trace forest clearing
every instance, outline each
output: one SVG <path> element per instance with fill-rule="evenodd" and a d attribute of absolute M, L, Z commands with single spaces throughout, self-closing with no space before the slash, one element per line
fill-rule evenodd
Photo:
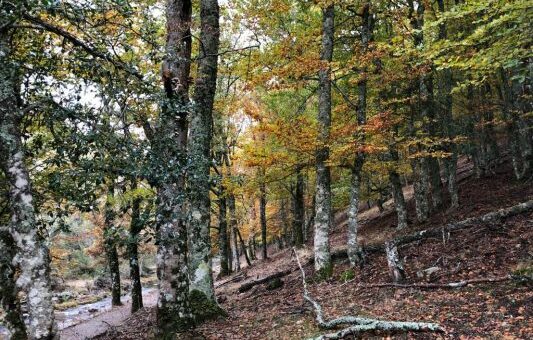
<path fill-rule="evenodd" d="M 0 340 L 267 339 L 533 339 L 533 59 L 533 2 L 525 0 L 82 0 L 0 0 Z"/>

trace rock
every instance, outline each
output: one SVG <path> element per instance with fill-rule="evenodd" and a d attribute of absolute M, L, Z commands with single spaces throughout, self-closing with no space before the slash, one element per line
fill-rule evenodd
<path fill-rule="evenodd" d="M 437 266 L 433 266 L 435 267 L 432 267 L 419 271 L 416 273 L 418 278 L 422 278 L 426 280 L 427 281 L 431 281 L 435 280 L 436 276 L 435 273 L 436 273 L 441 270 L 441 268 Z"/>

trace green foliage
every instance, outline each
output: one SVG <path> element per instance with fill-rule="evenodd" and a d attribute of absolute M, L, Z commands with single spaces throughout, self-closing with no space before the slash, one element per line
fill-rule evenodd
<path fill-rule="evenodd" d="M 339 279 L 344 282 L 350 281 L 351 280 L 355 278 L 355 272 L 353 269 L 349 269 L 343 272 L 342 272 Z"/>

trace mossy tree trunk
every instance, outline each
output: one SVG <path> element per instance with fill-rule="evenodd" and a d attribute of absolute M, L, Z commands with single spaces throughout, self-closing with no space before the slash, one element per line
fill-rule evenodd
<path fill-rule="evenodd" d="M 152 146 L 158 163 L 154 175 L 157 185 L 156 227 L 158 244 L 157 257 L 157 269 L 159 293 L 157 308 L 157 324 L 158 338 L 166 339 L 175 338 L 177 332 L 190 328 L 193 324 L 193 318 L 189 302 L 189 282 L 187 260 L 187 232 L 185 220 L 184 202 L 185 180 L 184 171 L 186 160 L 186 152 L 188 128 L 187 118 L 189 109 L 189 85 L 192 40 L 191 27 L 192 4 L 190 0 L 166 0 L 166 54 L 162 66 L 162 78 L 165 95 Z"/>
<path fill-rule="evenodd" d="M 219 40 L 219 8 L 217 0 L 200 0 L 200 43 L 202 47 L 199 53 L 199 62 L 193 97 L 193 108 L 190 123 L 190 140 L 188 154 L 188 199 L 189 209 L 188 218 L 190 274 L 190 292 L 206 300 L 202 304 L 202 310 L 192 310 L 198 319 L 208 318 L 220 312 L 216 301 L 212 274 L 211 259 L 210 218 L 210 183 L 212 129 L 213 121 L 212 113 L 216 88 Z M 203 308 L 208 304 L 211 308 Z"/>
<path fill-rule="evenodd" d="M 32 339 L 50 339 L 54 337 L 56 332 L 54 321 L 52 297 L 50 282 L 50 260 L 49 251 L 38 228 L 32 190 L 28 171 L 26 167 L 24 151 L 21 136 L 21 124 L 22 114 L 19 108 L 19 98 L 18 94 L 20 86 L 18 74 L 20 67 L 11 58 L 9 24 L 2 17 L 0 24 L 8 24 L 0 29 L 0 85 L 0 166 L 6 177 L 9 188 L 9 193 L 8 197 L 11 209 L 11 222 L 9 226 L 9 232 L 14 243 L 16 254 L 13 260 L 13 266 L 20 270 L 16 283 L 17 288 L 27 294 L 28 316 L 29 321 L 27 331 L 28 337 Z"/>
<path fill-rule="evenodd" d="M 20 305 L 17 299 L 17 289 L 15 283 L 15 273 L 16 269 L 12 264 L 15 253 L 15 245 L 13 239 L 10 234 L 7 226 L 0 226 L 0 305 L 4 312 L 3 322 L 9 333 L 9 338 L 15 340 L 20 340 L 27 339 L 26 327 L 22 319 L 22 314 L 20 309 Z"/>

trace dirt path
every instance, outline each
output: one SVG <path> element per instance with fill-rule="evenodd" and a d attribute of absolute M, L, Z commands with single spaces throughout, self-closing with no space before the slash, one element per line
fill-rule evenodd
<path fill-rule="evenodd" d="M 102 334 L 112 327 L 119 325 L 131 315 L 130 310 L 131 306 L 129 298 L 124 300 L 125 302 L 123 306 L 115 307 L 105 310 L 91 319 L 83 321 L 78 324 L 61 330 L 60 335 L 60 340 L 78 340 L 89 339 Z M 144 307 L 153 307 L 157 302 L 157 297 L 158 291 L 155 289 L 143 294 Z"/>

